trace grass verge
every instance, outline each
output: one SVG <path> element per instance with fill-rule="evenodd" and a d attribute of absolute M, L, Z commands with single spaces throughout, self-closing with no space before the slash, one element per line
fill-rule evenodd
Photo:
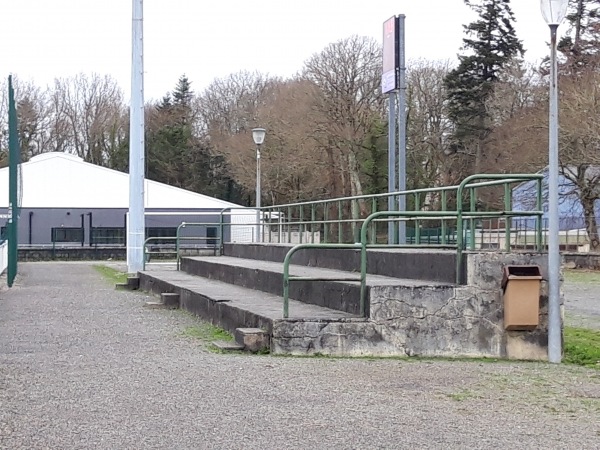
<path fill-rule="evenodd" d="M 105 279 L 116 284 L 119 283 L 125 283 L 127 280 L 127 273 L 122 272 L 104 265 L 94 265 L 95 270 L 99 272 Z"/>
<path fill-rule="evenodd" d="M 185 336 L 198 339 L 205 341 L 210 341 L 220 340 L 227 341 L 233 341 L 233 336 L 225 330 L 208 323 L 202 323 L 202 324 L 191 326 L 184 329 L 182 334 Z"/>
<path fill-rule="evenodd" d="M 600 283 L 600 271 L 568 269 L 569 270 L 564 270 L 564 280 L 568 282 L 581 283 Z"/>
<path fill-rule="evenodd" d="M 564 358 L 567 363 L 600 369 L 600 331 L 581 328 L 564 327 Z"/>

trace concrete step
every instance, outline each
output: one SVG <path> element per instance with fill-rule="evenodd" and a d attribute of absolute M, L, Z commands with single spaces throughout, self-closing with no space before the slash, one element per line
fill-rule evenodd
<path fill-rule="evenodd" d="M 222 351 L 240 351 L 244 350 L 244 346 L 233 341 L 229 341 L 219 340 L 220 341 L 215 341 L 211 342 L 212 345 L 218 349 Z"/>
<path fill-rule="evenodd" d="M 118 290 L 129 290 L 131 291 L 139 289 L 139 277 L 135 276 L 128 276 L 127 281 L 124 283 L 116 283 L 115 288 Z"/>
<path fill-rule="evenodd" d="M 203 278 L 179 271 L 165 270 L 153 270 L 140 273 L 141 289 L 159 295 L 165 292 L 179 293 L 180 307 L 195 314 L 233 334 L 237 328 L 259 328 L 270 334 L 274 320 L 282 319 L 283 311 L 283 301 L 282 297 L 214 280 Z M 301 302 L 290 299 L 290 316 L 296 319 L 309 320 L 351 319 L 357 316 L 348 313 Z"/>
<path fill-rule="evenodd" d="M 410 279 L 448 283 L 456 283 L 456 249 L 433 249 L 415 248 L 413 249 L 367 249 L 367 273 L 397 278 Z M 292 262 L 297 265 L 326 268 L 351 272 L 356 272 L 360 270 L 360 251 L 353 249 L 301 249 L 292 256 Z M 286 244 L 249 244 L 227 243 L 223 248 L 225 256 L 283 263 L 285 256 L 294 245 Z"/>
<path fill-rule="evenodd" d="M 255 353 L 261 351 L 270 349 L 270 334 L 264 330 L 259 328 L 236 328 L 234 335 L 235 341 L 246 350 Z"/>
<path fill-rule="evenodd" d="M 278 296 L 283 296 L 283 263 L 222 256 L 220 257 L 197 257 L 181 258 L 181 270 L 190 274 L 272 294 Z M 326 308 L 342 311 L 354 315 L 360 315 L 360 281 L 334 281 L 340 278 L 354 278 L 359 279 L 359 273 L 350 273 L 338 270 L 296 265 L 290 265 L 290 276 L 329 278 L 332 281 L 291 281 L 289 293 L 290 298 L 306 303 L 322 306 Z M 371 274 L 367 276 L 367 300 L 372 289 L 377 286 L 399 286 L 410 289 L 425 286 L 449 286 L 449 283 L 425 282 L 417 280 L 393 278 Z"/>

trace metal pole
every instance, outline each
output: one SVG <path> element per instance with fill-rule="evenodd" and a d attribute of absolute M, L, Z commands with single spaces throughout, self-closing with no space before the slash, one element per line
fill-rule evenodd
<path fill-rule="evenodd" d="M 129 171 L 129 217 L 127 235 L 127 258 L 128 272 L 133 275 L 144 268 L 144 256 L 143 252 L 145 232 L 144 201 L 144 160 L 145 156 L 144 137 L 144 88 L 143 83 L 144 79 L 143 72 L 143 0 L 132 0 L 132 69 L 130 115 Z"/>
<path fill-rule="evenodd" d="M 260 224 L 261 192 L 261 173 L 260 160 L 261 156 L 260 151 L 260 145 L 257 145 L 256 150 L 256 206 L 257 210 L 256 215 L 256 241 L 261 243 L 260 228 Z"/>
<path fill-rule="evenodd" d="M 561 330 L 560 295 L 559 277 L 560 273 L 559 228 L 558 197 L 558 182 L 559 168 L 558 145 L 558 88 L 557 83 L 558 77 L 557 54 L 557 31 L 558 25 L 550 25 L 551 37 L 551 56 L 549 126 L 549 162 L 548 171 L 549 205 L 548 268 L 549 285 L 548 326 L 548 358 L 551 363 L 560 363 L 562 355 Z"/>
<path fill-rule="evenodd" d="M 399 137 L 398 148 L 398 191 L 406 191 L 406 76 L 405 53 L 405 15 L 402 14 L 398 16 L 399 32 L 399 81 L 398 104 L 398 133 Z M 405 221 L 399 221 L 398 244 L 406 244 L 406 225 Z M 406 211 L 406 196 L 400 195 L 398 201 L 398 211 Z"/>
<path fill-rule="evenodd" d="M 7 283 L 10 288 L 12 286 L 18 271 L 18 224 L 19 220 L 18 187 L 18 165 L 20 161 L 20 150 L 18 134 L 18 117 L 12 79 L 12 75 L 8 76 L 8 100 L 9 130 L 9 188 L 7 232 L 8 245 L 7 252 L 8 261 L 7 270 Z"/>
<path fill-rule="evenodd" d="M 388 130 L 388 193 L 396 192 L 396 181 L 395 177 L 396 171 L 396 91 L 389 92 Z M 394 222 L 390 221 L 388 223 L 388 244 L 395 244 L 395 226 Z M 395 201 L 391 194 L 388 198 L 388 211 L 395 211 Z"/>

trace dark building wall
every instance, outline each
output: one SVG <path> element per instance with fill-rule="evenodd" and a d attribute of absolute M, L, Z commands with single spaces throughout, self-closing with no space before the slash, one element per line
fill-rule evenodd
<path fill-rule="evenodd" d="M 125 228 L 127 209 L 99 209 L 63 208 L 24 208 L 20 210 L 18 235 L 19 245 L 43 246 L 52 244 L 52 228 L 83 228 L 84 245 L 90 245 L 90 227 Z M 178 209 L 176 213 L 199 213 L 191 215 L 187 214 L 171 215 L 146 215 L 146 228 L 177 228 L 182 222 L 195 223 L 213 223 L 218 227 L 220 210 L 185 210 Z M 206 236 L 206 227 L 189 227 L 181 231 L 181 236 Z M 145 213 L 158 212 L 174 212 L 176 211 L 149 209 Z M 0 223 L 2 227 L 6 226 L 6 219 L 2 219 Z M 224 232 L 226 238 L 230 234 L 226 226 Z M 1 213 L 6 215 L 7 209 L 2 209 Z M 224 216 L 225 222 L 229 222 L 229 217 Z"/>

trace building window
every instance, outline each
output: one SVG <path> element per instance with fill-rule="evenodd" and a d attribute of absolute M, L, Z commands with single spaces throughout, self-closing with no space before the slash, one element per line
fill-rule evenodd
<path fill-rule="evenodd" d="M 216 238 L 217 236 L 217 227 L 207 227 L 206 232 L 206 237 L 209 238 Z M 207 239 L 207 242 L 206 240 L 208 246 L 216 246 L 217 244 L 217 239 Z"/>
<path fill-rule="evenodd" d="M 121 227 L 120 228 L 104 227 L 93 227 L 91 235 L 91 240 L 90 244 L 98 246 L 109 245 L 125 245 L 125 228 Z"/>
<path fill-rule="evenodd" d="M 71 228 L 62 227 L 58 228 L 51 228 L 51 241 L 55 243 L 62 243 L 79 242 L 79 243 L 83 242 L 83 229 L 79 227 L 77 228 Z"/>
<path fill-rule="evenodd" d="M 151 238 L 175 238 L 177 234 L 177 227 L 153 227 L 151 228 L 146 228 L 146 239 Z M 175 247 L 175 239 L 154 239 L 148 243 L 152 245 L 158 245 L 171 244 Z"/>

